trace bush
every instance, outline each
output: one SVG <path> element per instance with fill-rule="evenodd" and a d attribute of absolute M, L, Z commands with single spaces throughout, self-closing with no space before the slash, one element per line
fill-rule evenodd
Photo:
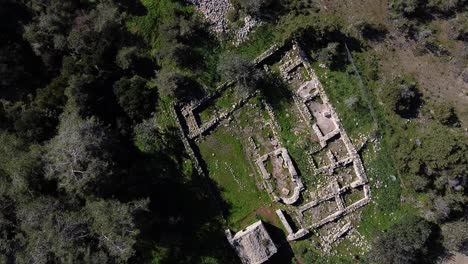
<path fill-rule="evenodd" d="M 459 40 L 466 41 L 468 38 L 468 14 L 467 12 L 463 12 L 458 14 L 457 14 L 456 18 L 452 21 L 452 26 L 455 32 L 455 36 L 454 37 Z"/>
<path fill-rule="evenodd" d="M 188 77 L 178 71 L 170 70 L 163 68 L 157 75 L 156 84 L 158 88 L 159 93 L 164 97 L 169 97 L 178 100 L 183 100 L 190 96 L 190 91 L 191 86 L 191 82 Z"/>
<path fill-rule="evenodd" d="M 131 78 L 123 77 L 114 84 L 114 93 L 117 99 L 119 104 L 133 121 L 138 121 L 144 118 L 148 117 L 151 112 L 155 110 L 156 98 L 156 93 L 147 87 L 147 80 L 137 75 L 136 75 Z"/>
<path fill-rule="evenodd" d="M 468 222 L 465 218 L 461 220 L 445 224 L 441 226 L 443 238 L 443 243 L 446 248 L 451 251 L 459 252 L 466 255 L 468 254 Z"/>
<path fill-rule="evenodd" d="M 430 224 L 423 219 L 419 218 L 411 217 L 409 219 L 405 219 L 394 226 L 385 233 L 384 233 L 374 241 L 369 255 L 371 263 L 381 263 L 396 264 L 403 263 L 407 264 L 416 263 L 426 263 L 430 262 L 427 258 L 429 249 L 430 237 L 432 232 Z"/>
<path fill-rule="evenodd" d="M 411 118 L 416 117 L 419 108 L 422 102 L 421 95 L 418 89 L 416 82 L 411 78 L 405 77 L 407 78 L 400 78 L 396 79 L 388 85 L 384 85 L 382 92 L 382 100 L 387 109 L 405 118 Z"/>
<path fill-rule="evenodd" d="M 448 103 L 444 102 L 440 103 L 438 103 L 432 104 L 430 112 L 435 119 L 442 124 L 447 125 L 454 125 L 458 123 L 458 120 L 454 110 L 453 106 Z"/>
<path fill-rule="evenodd" d="M 223 76 L 225 80 L 235 80 L 240 93 L 243 94 L 249 93 L 255 90 L 257 86 L 263 77 L 262 72 L 256 68 L 251 61 L 243 57 L 231 55 L 227 55 L 222 58 L 220 63 L 218 66 L 218 71 L 222 77 Z"/>
<path fill-rule="evenodd" d="M 389 4 L 389 6 L 394 15 L 398 16 L 399 17 L 409 17 L 414 16 L 419 8 L 421 8 L 423 0 L 392 0 Z"/>
<path fill-rule="evenodd" d="M 326 66 L 326 67 L 330 67 L 335 60 L 336 62 L 336 58 L 339 53 L 338 51 L 339 43 L 333 42 L 332 43 L 328 43 L 326 47 L 320 50 L 317 57 L 318 62 Z"/>
<path fill-rule="evenodd" d="M 118 51 L 116 58 L 116 64 L 122 69 L 126 70 L 131 68 L 137 60 L 139 56 L 137 49 L 137 47 L 124 47 Z"/>

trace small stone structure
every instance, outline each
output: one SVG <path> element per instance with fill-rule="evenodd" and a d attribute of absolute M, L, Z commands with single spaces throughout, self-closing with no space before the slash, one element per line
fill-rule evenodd
<path fill-rule="evenodd" d="M 279 208 L 276 212 L 277 215 L 280 219 L 283 225 L 286 229 L 288 233 L 287 236 L 287 240 L 290 241 L 299 239 L 303 237 L 308 234 L 309 234 L 309 230 L 304 228 L 300 228 L 298 231 L 294 232 L 290 224 L 286 218 L 282 210 L 280 209 Z"/>
<path fill-rule="evenodd" d="M 227 111 L 220 113 L 209 121 L 202 123 L 197 120 L 196 116 L 201 110 L 205 105 L 210 104 L 213 100 L 217 98 L 227 89 L 232 88 L 234 82 L 226 82 L 216 89 L 213 93 L 209 94 L 198 101 L 193 101 L 188 104 L 181 107 L 181 113 L 186 122 L 188 133 L 188 138 L 192 139 L 196 139 L 200 136 L 207 133 L 211 130 L 215 128 L 224 120 L 231 116 L 234 112 L 240 108 L 251 98 L 256 95 L 256 92 L 247 95 L 239 99 L 237 103 L 233 104 L 231 108 Z"/>
<path fill-rule="evenodd" d="M 265 181 L 269 181 L 271 178 L 273 176 L 277 182 L 282 180 L 272 172 L 270 173 L 265 166 L 265 162 L 269 159 L 273 157 L 279 157 L 281 162 L 280 166 L 287 169 L 289 173 L 291 183 L 294 185 L 293 190 L 290 190 L 287 188 L 282 187 L 282 190 L 287 190 L 282 192 L 281 197 L 277 197 L 273 189 L 272 188 L 271 184 L 267 184 L 270 194 L 272 194 L 275 200 L 279 200 L 288 205 L 293 204 L 299 199 L 300 193 L 304 188 L 302 181 L 299 176 L 289 155 L 287 150 L 284 148 L 279 148 L 274 151 L 263 156 L 256 160 L 256 163 L 260 170 L 263 178 Z M 288 194 L 292 191 L 291 195 Z"/>
<path fill-rule="evenodd" d="M 259 264 L 263 263 L 272 257 L 278 250 L 262 222 L 263 221 L 257 221 L 257 222 L 238 232 L 233 236 L 229 229 L 225 231 L 226 236 L 229 242 L 234 249 L 237 253 L 241 260 L 245 264 Z"/>

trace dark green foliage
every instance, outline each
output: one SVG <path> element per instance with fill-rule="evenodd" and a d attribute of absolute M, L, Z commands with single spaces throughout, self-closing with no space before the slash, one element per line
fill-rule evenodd
<path fill-rule="evenodd" d="M 137 61 L 139 57 L 139 55 L 137 47 L 133 46 L 134 47 L 124 47 L 118 51 L 116 58 L 116 64 L 121 68 L 125 70 L 127 70 L 131 68 Z"/>
<path fill-rule="evenodd" d="M 182 73 L 175 71 L 164 69 L 157 73 L 156 84 L 161 95 L 161 96 L 166 97 L 176 98 L 177 99 L 182 100 L 190 96 L 195 87 L 190 85 L 191 83 L 188 77 Z"/>
<path fill-rule="evenodd" d="M 466 0 L 393 0 L 389 2 L 389 8 L 395 24 L 399 29 L 404 31 L 410 35 L 417 31 L 419 26 L 420 26 L 426 22 L 431 20 L 437 16 L 443 16 L 447 17 L 459 13 L 466 13 Z"/>
<path fill-rule="evenodd" d="M 408 264 L 415 263 L 430 263 L 431 260 L 427 258 L 429 251 L 430 237 L 432 232 L 430 224 L 423 219 L 411 217 L 397 224 L 377 238 L 374 242 L 369 256 L 372 263 L 382 263 L 395 264 L 404 263 Z"/>
<path fill-rule="evenodd" d="M 459 138 L 463 137 L 459 132 L 447 130 L 442 125 L 434 124 L 426 129 L 421 129 L 417 131 L 417 135 L 401 137 L 396 146 L 396 157 L 399 162 L 402 173 L 415 177 L 420 177 L 428 181 L 429 186 L 433 186 L 442 192 L 449 187 L 448 182 L 450 180 L 459 179 L 461 183 L 466 181 L 466 167 L 468 163 L 467 146 L 465 142 Z"/>
<path fill-rule="evenodd" d="M 67 36 L 79 6 L 78 1 L 50 1 L 49 3 L 42 1 L 33 1 L 30 3 L 32 10 L 38 13 L 24 29 L 24 37 L 30 44 L 36 54 L 41 57 L 45 65 L 51 68 L 59 65 L 61 56 L 67 48 Z"/>
<path fill-rule="evenodd" d="M 92 220 L 91 231 L 95 233 L 100 242 L 110 255 L 116 258 L 121 262 L 126 262 L 134 253 L 134 245 L 139 232 L 138 231 L 133 220 L 134 213 L 140 210 L 146 210 L 149 201 L 143 200 L 127 204 L 112 200 L 97 200 L 99 201 L 87 202 L 85 210 Z"/>
<path fill-rule="evenodd" d="M 453 12 L 464 5 L 466 6 L 466 0 L 429 0 L 427 3 L 427 7 L 437 12 L 444 13 L 448 13 Z"/>
<path fill-rule="evenodd" d="M 20 138 L 12 134 L 5 132 L 1 132 L 0 135 L 0 157 L 0 195 L 15 195 L 33 191 L 39 189 L 41 169 L 41 147 L 37 145 L 28 145 Z"/>
<path fill-rule="evenodd" d="M 65 93 L 65 89 L 68 85 L 68 78 L 64 75 L 60 75 L 53 79 L 46 87 L 38 89 L 35 99 L 35 104 L 41 109 L 47 109 L 50 111 L 58 112 L 65 105 L 66 99 Z"/>
<path fill-rule="evenodd" d="M 445 247 L 450 250 L 455 252 L 459 252 L 463 254 L 468 254 L 468 222 L 465 218 L 460 220 L 444 224 L 441 228 L 442 229 L 443 241 Z"/>
<path fill-rule="evenodd" d="M 147 85 L 147 80 L 137 75 L 136 75 L 131 78 L 123 77 L 118 81 L 114 85 L 114 93 L 117 98 L 119 104 L 125 111 L 132 120 L 138 121 L 148 117 L 151 112 L 155 110 L 155 103 L 157 98 L 155 91 L 150 89 Z"/>
<path fill-rule="evenodd" d="M 181 170 L 165 158 L 167 145 L 175 146 L 166 153 L 180 156 L 181 148 L 171 139 L 175 133 L 166 133 L 146 157 L 132 144 L 131 123 L 136 124 L 156 110 L 156 92 L 147 87 L 147 78 L 153 77 L 156 65 L 149 63 L 147 56 L 150 52 L 144 44 L 126 31 L 124 18 L 132 11 L 123 9 L 125 5 L 111 1 L 90 2 L 86 1 L 18 1 L 14 3 L 7 0 L 0 5 L 1 37 L 6 40 L 0 44 L 0 70 L 2 74 L 0 102 L 0 252 L 2 263 L 120 263 L 131 262 L 130 258 L 147 259 L 152 250 L 136 244 L 153 245 L 152 238 L 142 238 L 139 231 L 143 225 L 136 219 L 138 209 L 145 209 L 149 202 L 141 197 L 141 192 L 132 192 L 137 184 L 131 180 L 139 177 L 143 187 L 149 185 L 167 171 Z M 180 24 L 180 34 L 190 34 L 191 22 L 186 21 Z M 144 191 L 144 198 L 149 197 L 152 192 Z M 152 214 L 150 222 L 160 215 Z M 158 157 L 157 162 L 148 156 Z M 144 164 L 140 159 L 154 164 Z M 134 167 L 146 167 L 140 171 Z"/>
<path fill-rule="evenodd" d="M 100 2 L 95 8 L 88 13 L 79 15 L 74 19 L 72 28 L 67 38 L 68 45 L 71 50 L 77 53 L 86 54 L 92 54 L 92 57 L 103 55 L 108 52 L 107 48 L 111 47 L 112 42 L 119 33 L 118 29 L 121 25 L 122 21 L 121 15 L 116 6 L 110 2 Z"/>
<path fill-rule="evenodd" d="M 51 131 L 56 124 L 54 117 L 44 109 L 42 109 L 33 104 L 29 103 L 27 104 L 20 101 L 15 103 L 6 101 L 1 103 L 3 108 L 3 117 L 5 120 L 5 128 L 15 132 L 29 142 L 40 142 L 51 137 Z"/>
<path fill-rule="evenodd" d="M 136 125 L 134 129 L 134 138 L 135 144 L 142 152 L 155 154 L 159 152 L 163 149 L 164 144 L 169 141 L 166 135 L 158 130 L 154 121 L 151 117 L 150 119 L 144 121 Z"/>

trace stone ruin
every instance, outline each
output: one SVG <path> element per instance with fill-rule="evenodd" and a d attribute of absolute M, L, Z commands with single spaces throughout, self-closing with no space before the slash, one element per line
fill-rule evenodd
<path fill-rule="evenodd" d="M 287 232 L 287 241 L 302 239 L 311 232 L 332 225 L 335 227 L 327 227 L 327 234 L 319 237 L 324 251 L 330 251 L 331 245 L 347 234 L 354 226 L 346 217 L 370 202 L 370 190 L 367 177 L 360 156 L 344 129 L 319 80 L 303 52 L 297 44 L 293 43 L 291 49 L 282 57 L 279 67 L 280 73 L 293 89 L 293 99 L 301 120 L 310 128 L 310 132 L 317 140 L 318 145 L 303 154 L 308 156 L 309 165 L 314 171 L 313 175 L 299 175 L 287 149 L 283 146 L 278 131 L 280 127 L 271 106 L 263 99 L 261 103 L 270 117 L 270 121 L 265 121 L 265 127 L 271 128 L 272 134 L 269 141 L 273 150 L 262 154 L 252 137 L 248 138 L 252 156 L 262 180 L 264 189 L 269 193 L 272 200 L 284 204 L 276 213 Z M 203 174 L 203 170 L 198 166 L 199 162 L 191 147 L 192 143 L 215 129 L 222 121 L 230 118 L 233 113 L 245 105 L 258 91 L 241 98 L 228 109 L 215 115 L 210 121 L 202 122 L 195 116 L 234 84 L 231 81 L 220 86 L 212 93 L 199 100 L 174 109 L 183 135 L 185 145 L 199 172 Z M 251 244 L 239 245 L 230 234 L 226 233 L 229 240 L 245 263 L 262 263 L 260 262 L 245 262 L 250 260 L 249 253 L 249 247 L 261 248 L 260 244 Z M 257 66 L 269 70 L 269 66 L 265 62 L 272 56 L 285 50 L 278 45 L 274 45 L 254 61 Z M 304 184 L 301 177 L 316 177 L 323 174 L 326 178 L 326 184 L 313 191 Z M 357 194 L 360 199 L 354 200 L 346 199 L 351 194 Z"/>
<path fill-rule="evenodd" d="M 262 222 L 263 221 L 257 221 L 257 222 L 240 231 L 233 235 L 229 229 L 225 231 L 226 236 L 229 242 L 236 252 L 244 264 L 259 264 L 263 263 L 272 257 L 278 250 Z"/>
<path fill-rule="evenodd" d="M 295 221 L 298 228 L 294 231 L 282 210 L 278 210 L 277 214 L 288 232 L 287 240 L 296 240 L 308 234 L 308 230 L 314 230 L 349 214 L 366 205 L 370 200 L 370 190 L 367 177 L 360 157 L 343 127 L 337 114 L 331 104 L 319 80 L 303 52 L 295 42 L 291 51 L 284 56 L 279 69 L 283 79 L 293 85 L 300 84 L 293 94 L 293 98 L 303 120 L 309 124 L 318 140 L 321 147 L 310 151 L 310 156 L 322 151 L 326 152 L 327 165 L 319 166 L 312 157 L 309 160 L 316 174 L 324 174 L 329 176 L 329 183 L 324 190 L 315 195 L 311 193 L 309 199 L 301 205 L 290 209 L 295 216 Z M 322 238 L 323 246 L 326 252 L 330 250 L 330 245 L 348 232 L 352 227 L 352 223 L 347 223 L 328 238 Z M 350 204 L 345 203 L 343 196 L 354 188 L 363 192 L 362 198 Z M 346 182 L 337 180 L 334 174 L 339 168 L 353 167 L 349 178 L 353 179 Z M 328 202 L 333 209 L 329 213 L 325 210 L 315 210 L 320 213 L 318 218 L 306 218 L 305 214 L 316 209 Z M 326 147 L 338 140 L 341 144 L 338 150 L 333 151 Z M 308 80 L 300 76 L 299 66 L 306 70 Z"/>
<path fill-rule="evenodd" d="M 256 92 L 246 95 L 240 98 L 238 102 L 232 105 L 230 109 L 224 112 L 220 113 L 207 122 L 203 122 L 196 116 L 202 111 L 203 107 L 209 104 L 228 88 L 232 88 L 233 82 L 226 82 L 216 89 L 213 93 L 209 94 L 198 101 L 192 101 L 188 104 L 181 107 L 181 113 L 185 121 L 188 131 L 188 138 L 194 140 L 203 135 L 214 129 L 224 120 L 231 116 L 234 112 L 240 108 L 251 98 L 256 95 Z"/>
<path fill-rule="evenodd" d="M 299 176 L 287 151 L 285 148 L 279 148 L 274 151 L 263 156 L 256 160 L 256 163 L 259 168 L 265 182 L 266 188 L 275 201 L 280 201 L 288 205 L 293 204 L 299 199 L 300 193 L 304 188 L 302 181 Z M 281 190 L 279 194 L 274 190 L 270 181 L 273 177 L 276 181 L 276 185 Z M 272 162 L 271 171 L 268 170 L 265 164 L 267 161 Z M 283 168 L 287 169 L 287 173 L 283 172 Z"/>

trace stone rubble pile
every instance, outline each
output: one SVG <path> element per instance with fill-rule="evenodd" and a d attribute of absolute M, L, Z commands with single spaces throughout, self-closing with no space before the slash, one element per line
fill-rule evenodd
<path fill-rule="evenodd" d="M 235 36 L 234 45 L 237 46 L 241 44 L 243 42 L 248 39 L 248 37 L 249 33 L 261 23 L 259 20 L 249 15 L 248 15 L 244 17 L 244 26 L 238 29 Z"/>
<path fill-rule="evenodd" d="M 199 11 L 203 14 L 211 26 L 212 30 L 217 33 L 228 33 L 233 31 L 227 18 L 227 14 L 229 10 L 233 8 L 229 0 L 186 0 L 187 2 L 196 6 Z M 241 28 L 237 29 L 234 33 L 234 38 L 233 43 L 236 47 L 244 41 L 248 39 L 248 34 L 261 23 L 260 20 L 249 15 L 247 15 L 243 18 L 244 20 L 244 24 Z"/>
<path fill-rule="evenodd" d="M 226 15 L 230 8 L 232 8 L 231 4 L 230 4 L 229 0 L 186 0 L 190 3 L 195 5 L 199 10 L 206 18 L 211 25 L 213 31 L 217 33 L 223 33 L 229 31 L 229 24 Z"/>

